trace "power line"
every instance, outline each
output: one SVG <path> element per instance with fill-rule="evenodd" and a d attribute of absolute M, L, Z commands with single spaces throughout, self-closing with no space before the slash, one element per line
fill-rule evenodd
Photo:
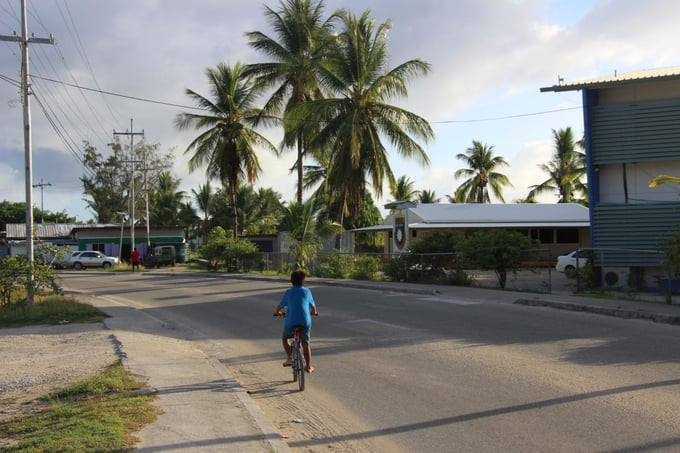
<path fill-rule="evenodd" d="M 203 108 L 168 102 L 133 96 L 107 91 L 85 87 L 44 77 L 34 75 L 33 78 L 36 78 L 62 84 L 87 91 L 98 92 L 104 94 L 145 102 L 194 110 L 207 111 Z M 566 111 L 583 109 L 580 106 L 549 110 L 494 117 L 474 119 L 454 120 L 430 121 L 431 124 L 450 124 L 463 123 L 484 122 L 501 120 L 555 113 Z"/>
<path fill-rule="evenodd" d="M 435 121 L 429 122 L 432 124 L 448 124 L 465 123 L 484 122 L 501 120 L 540 115 L 560 112 L 564 111 L 577 110 L 581 110 L 582 109 L 581 105 L 576 107 L 570 107 L 558 109 L 527 113 L 495 117 L 477 119 L 457 120 L 451 120 Z"/>
<path fill-rule="evenodd" d="M 82 58 L 85 63 L 89 73 L 91 76 L 97 89 L 101 90 L 100 86 L 89 59 L 85 48 L 78 32 L 78 29 L 74 21 L 69 7 L 66 1 L 64 5 L 72 27 L 69 27 L 68 23 L 65 18 L 61 8 L 57 2 L 57 6 L 70 34 L 75 37 L 76 46 Z M 112 117 L 114 123 L 118 123 L 120 119 L 120 115 L 117 115 L 113 110 L 106 97 L 102 95 L 102 99 Z"/>
<path fill-rule="evenodd" d="M 134 96 L 127 95 L 103 90 L 86 87 L 56 80 L 50 78 L 37 76 L 34 75 L 31 77 L 52 82 L 57 83 L 87 91 L 95 92 L 108 95 L 144 102 L 156 104 L 195 110 L 205 111 L 205 109 L 186 105 L 155 100 Z"/>

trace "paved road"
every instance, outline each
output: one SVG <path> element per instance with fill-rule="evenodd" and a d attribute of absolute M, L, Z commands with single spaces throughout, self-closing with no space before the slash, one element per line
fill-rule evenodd
<path fill-rule="evenodd" d="M 353 451 L 674 451 L 680 450 L 680 327 L 663 324 L 509 304 L 490 297 L 457 297 L 455 290 L 442 295 L 409 294 L 310 284 L 321 313 L 313 328 L 313 351 L 316 370 L 303 394 L 295 392 L 287 371 L 281 367 L 280 323 L 270 316 L 286 284 L 187 274 L 172 275 L 71 273 L 64 276 L 69 286 L 129 303 L 167 322 L 178 336 L 190 336 L 198 347 L 220 360 L 249 392 L 277 428 L 290 430 L 289 446 L 298 451 L 328 451 L 327 444 Z"/>

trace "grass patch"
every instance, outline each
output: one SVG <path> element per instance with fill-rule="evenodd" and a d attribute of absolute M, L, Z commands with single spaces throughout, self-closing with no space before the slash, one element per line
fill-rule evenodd
<path fill-rule="evenodd" d="M 83 323 L 100 322 L 109 316 L 89 304 L 80 302 L 71 297 L 57 295 L 37 296 L 33 305 L 29 306 L 23 301 L 0 306 L 0 327 L 21 327 L 30 325 L 70 323 Z"/>
<path fill-rule="evenodd" d="M 49 452 L 60 451 L 65 452 L 88 451 L 124 451 L 131 448 L 137 440 L 132 434 L 157 419 L 158 412 L 153 403 L 155 396 L 138 392 L 144 385 L 133 378 L 124 368 L 121 363 L 117 362 L 105 370 L 102 374 L 79 382 L 67 388 L 50 394 L 43 398 L 45 405 L 41 412 L 20 418 L 0 425 L 0 438 L 12 440 L 13 444 L 2 447 L 4 452 Z"/>

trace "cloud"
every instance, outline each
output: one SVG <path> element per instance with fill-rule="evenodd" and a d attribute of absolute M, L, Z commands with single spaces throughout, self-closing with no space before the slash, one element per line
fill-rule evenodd
<path fill-rule="evenodd" d="M 416 57 L 432 64 L 431 74 L 408 83 L 409 98 L 392 101 L 432 121 L 486 118 L 556 109 L 560 105 L 578 105 L 579 94 L 540 94 L 537 88 L 555 83 L 559 74 L 567 81 L 631 70 L 676 64 L 680 49 L 675 30 L 680 20 L 680 10 L 672 0 L 563 1 L 547 0 L 444 1 L 432 0 L 326 0 L 326 13 L 342 7 L 359 14 L 368 8 L 379 22 L 392 21 L 389 43 L 391 67 Z M 229 63 L 259 61 L 265 59 L 248 46 L 244 32 L 258 30 L 273 34 L 264 16 L 262 3 L 249 0 L 197 0 L 188 5 L 185 1 L 103 2 L 73 1 L 30 3 L 29 27 L 38 37 L 53 33 L 58 46 L 31 45 L 32 72 L 36 75 L 137 97 L 187 105 L 186 88 L 207 93 L 205 69 L 222 61 Z M 146 140 L 174 150 L 173 167 L 186 193 L 204 183 L 203 172 L 188 173 L 184 152 L 196 131 L 176 131 L 173 120 L 185 108 L 154 104 L 80 90 L 35 78 L 36 92 L 61 130 L 67 131 L 66 144 L 56 135 L 37 103 L 33 102 L 33 133 L 37 172 L 40 160 L 47 164 L 48 179 L 60 182 L 62 174 L 76 182 L 82 170 L 71 152 L 79 152 L 85 139 L 104 152 L 114 130 L 125 130 L 133 117 L 136 129 L 144 129 Z M 439 197 L 454 191 L 453 173 L 459 164 L 453 156 L 467 147 L 473 138 L 493 143 L 511 164 L 508 173 L 517 188 L 506 192 L 507 200 L 526 196 L 526 186 L 542 181 L 535 165 L 546 157 L 544 140 L 553 128 L 575 126 L 576 113 L 570 116 L 538 116 L 510 122 L 436 124 L 437 140 L 427 148 L 434 166 L 428 170 L 394 157 L 394 173 L 412 175 L 422 189 L 435 190 Z M 6 157 L 1 185 L 3 199 L 23 199 L 22 191 L 23 161 L 10 156 L 23 155 L 23 130 L 16 86 L 0 80 L 0 105 L 13 107 L 0 109 L 0 156 Z M 295 176 L 288 172 L 295 159 L 290 151 L 278 160 L 262 152 L 263 175 L 256 186 L 275 188 L 289 201 L 295 194 Z M 0 74 L 18 79 L 19 47 L 5 42 L 0 51 Z M 77 187 L 57 200 L 57 186 L 45 192 L 51 206 L 66 206 L 87 215 Z M 0 24 L 0 34 L 11 34 L 14 19 L 9 14 Z M 278 144 L 277 131 L 265 131 Z M 277 10 L 278 1 L 265 2 Z"/>

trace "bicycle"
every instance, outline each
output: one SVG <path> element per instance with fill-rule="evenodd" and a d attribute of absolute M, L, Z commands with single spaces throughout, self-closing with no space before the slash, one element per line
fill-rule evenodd
<path fill-rule="evenodd" d="M 293 376 L 293 382 L 298 382 L 299 390 L 304 392 L 305 386 L 305 378 L 306 362 L 303 350 L 302 341 L 302 337 L 305 327 L 304 325 L 296 325 L 292 327 L 293 331 L 293 335 L 291 347 L 291 359 L 292 365 L 291 365 Z M 285 318 L 286 314 L 282 313 L 280 316 Z"/>
<path fill-rule="evenodd" d="M 306 363 L 302 347 L 302 333 L 304 329 L 304 326 L 293 326 L 293 331 L 294 333 L 292 345 L 292 352 L 291 356 L 292 362 L 293 382 L 298 382 L 299 390 L 302 391 L 305 389 L 305 375 Z"/>

